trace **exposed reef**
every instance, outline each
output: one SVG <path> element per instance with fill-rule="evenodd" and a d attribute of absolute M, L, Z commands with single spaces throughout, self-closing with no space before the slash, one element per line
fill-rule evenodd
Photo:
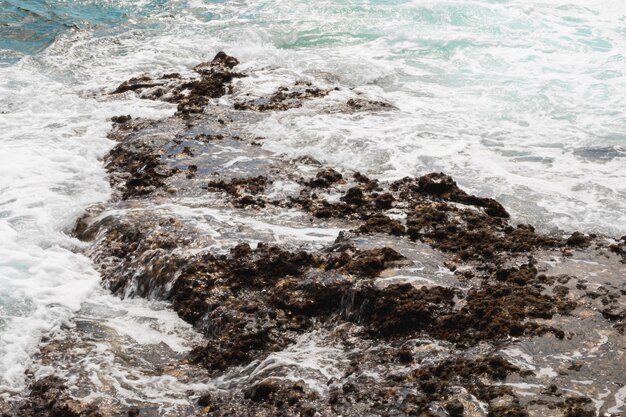
<path fill-rule="evenodd" d="M 221 52 L 210 62 L 198 65 L 190 74 L 147 75 L 130 79 L 113 90 L 110 95 L 136 94 L 144 98 L 177 104 L 176 114 L 156 121 L 118 115 L 109 136 L 117 143 L 104 160 L 114 194 L 109 203 L 91 208 L 77 223 L 74 235 L 90 244 L 87 252 L 101 272 L 103 285 L 119 296 L 166 300 L 181 318 L 195 327 L 205 338 L 186 359 L 205 372 L 212 388 L 188 393 L 194 410 L 172 415 L 223 416 L 509 416 L 551 415 L 566 416 L 622 415 L 626 410 L 618 402 L 626 380 L 618 370 L 623 362 L 625 241 L 576 233 L 571 235 L 547 234 L 525 224 L 511 224 L 509 212 L 494 199 L 467 194 L 450 176 L 438 172 L 386 182 L 335 167 L 325 167 L 308 157 L 290 160 L 266 151 L 249 127 L 273 112 L 286 111 L 332 96 L 342 86 L 317 85 L 309 79 L 282 87 L 266 97 L 248 99 L 237 81 L 249 75 L 237 71 L 238 60 Z M 33 381 L 29 398 L 4 410 L 2 416 L 106 416 L 114 414 L 69 396 L 63 381 L 51 378 Z M 393 111 L 393 105 L 355 94 L 344 106 L 353 111 Z M 129 415 L 164 415 L 144 410 L 118 407 Z M 594 261 L 601 273 L 589 268 Z"/>

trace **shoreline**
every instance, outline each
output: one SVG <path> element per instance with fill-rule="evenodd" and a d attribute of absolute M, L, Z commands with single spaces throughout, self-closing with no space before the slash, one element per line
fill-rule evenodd
<path fill-rule="evenodd" d="M 626 240 L 584 235 L 556 236 L 537 233 L 531 225 L 509 225 L 506 209 L 495 200 L 466 194 L 446 174 L 434 173 L 388 183 L 323 166 L 313 159 L 286 160 L 263 149 L 264 138 L 252 137 L 245 127 L 273 113 L 301 106 L 332 93 L 332 89 L 306 82 L 281 87 L 269 96 L 237 100 L 230 108 L 218 100 L 233 93 L 233 81 L 246 75 L 236 71 L 238 60 L 220 52 L 212 62 L 196 66 L 193 73 L 138 77 L 121 84 L 112 94 L 130 94 L 177 104 L 177 114 L 160 120 L 135 119 L 131 115 L 115 117 L 110 137 L 118 143 L 105 160 L 114 194 L 112 201 L 92 208 L 77 223 L 76 236 L 92 243 L 87 253 L 99 269 L 105 286 L 118 296 L 167 300 L 177 314 L 207 338 L 183 360 L 191 372 L 201 368 L 215 388 L 191 393 L 183 415 L 360 415 L 546 415 L 556 409 L 563 416 L 619 415 L 625 411 L 618 402 L 626 380 L 618 373 L 624 327 L 624 267 Z M 22 405 L 9 405 L 5 415 L 47 415 L 171 415 L 133 405 L 80 403 L 60 379 L 48 378 L 32 383 L 32 394 Z M 356 94 L 343 105 L 327 111 L 350 112 L 394 112 L 393 105 Z M 607 358 L 593 359 L 593 348 L 586 345 L 596 334 L 606 338 Z M 538 346 L 555 358 L 542 365 Z M 599 394 L 605 388 L 610 392 L 598 408 Z M 565 354 L 577 350 L 584 360 Z M 603 275 L 588 266 L 596 262 Z"/>

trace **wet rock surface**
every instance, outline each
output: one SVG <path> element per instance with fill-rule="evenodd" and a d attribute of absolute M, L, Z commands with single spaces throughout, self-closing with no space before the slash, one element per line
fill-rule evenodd
<path fill-rule="evenodd" d="M 144 75 L 127 80 L 118 86 L 111 94 L 119 94 L 131 91 L 137 93 L 141 98 L 164 101 L 178 104 L 177 113 L 183 115 L 202 112 L 204 108 L 212 98 L 218 98 L 228 93 L 229 83 L 235 78 L 242 77 L 243 74 L 231 71 L 240 61 L 222 52 L 215 56 L 212 61 L 197 65 L 194 69 L 196 75 L 182 76 L 178 73 L 165 74 L 160 76 Z"/>
<path fill-rule="evenodd" d="M 318 88 L 314 86 L 309 82 L 299 82 L 290 87 L 280 87 L 277 91 L 267 98 L 261 98 L 237 102 L 233 105 L 235 110 L 249 110 L 261 112 L 274 111 L 283 111 L 302 106 L 303 101 L 309 99 L 325 97 L 331 91 Z"/>
<path fill-rule="evenodd" d="M 336 90 L 304 82 L 282 88 L 265 98 L 247 100 L 241 90 L 229 106 L 213 100 L 237 92 L 236 80 L 248 75 L 237 72 L 238 60 L 221 52 L 210 62 L 195 67 L 193 75 L 144 76 L 122 83 L 112 94 L 131 94 L 178 104 L 175 116 L 156 121 L 123 116 L 114 119 L 110 136 L 118 143 L 104 160 L 115 193 L 108 205 L 91 208 L 75 227 L 76 236 L 91 243 L 87 252 L 101 271 L 104 286 L 119 296 L 167 300 L 180 317 L 195 327 L 205 337 L 186 358 L 210 388 L 190 390 L 186 415 L 209 416 L 432 416 L 623 415 L 624 375 L 600 370 L 623 365 L 624 293 L 623 242 L 585 234 L 547 235 L 528 225 L 511 225 L 506 209 L 493 199 L 470 195 L 442 172 L 385 183 L 360 173 L 322 166 L 311 159 L 287 160 L 265 151 L 248 127 L 275 111 L 290 111 L 310 100 L 323 100 Z M 347 105 L 358 111 L 393 110 L 392 106 L 355 96 Z M 34 386 L 25 407 L 39 407 L 48 394 Z M 117 409 L 142 416 L 145 411 L 138 404 Z M 602 272 L 577 268 L 595 263 Z M 592 343 L 594 337 L 604 341 L 600 348 Z M 40 415 L 52 415 L 53 404 Z"/>
<path fill-rule="evenodd" d="M 4 404 L 0 403 L 0 412 L 3 417 L 103 417 L 96 406 L 88 405 L 70 397 L 67 392 L 68 388 L 60 378 L 52 376 L 48 376 L 37 380 L 30 384 L 28 388 L 30 393 L 28 400 L 17 404 Z"/>

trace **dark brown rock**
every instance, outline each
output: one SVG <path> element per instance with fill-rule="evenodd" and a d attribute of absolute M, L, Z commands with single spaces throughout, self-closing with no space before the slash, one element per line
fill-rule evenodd
<path fill-rule="evenodd" d="M 462 403 L 457 399 L 458 400 L 453 400 L 448 402 L 445 404 L 445 408 L 448 413 L 449 417 L 463 417 L 464 413 L 464 407 Z"/>
<path fill-rule="evenodd" d="M 342 180 L 343 176 L 338 172 L 331 168 L 330 168 L 319 171 L 315 178 L 309 181 L 305 182 L 307 186 L 315 188 L 326 188 Z"/>
<path fill-rule="evenodd" d="M 572 246 L 587 247 L 591 244 L 592 238 L 589 236 L 587 236 L 582 233 L 578 232 L 574 232 L 567 240 L 566 243 L 568 246 Z"/>
<path fill-rule="evenodd" d="M 120 124 L 125 123 L 131 120 L 133 118 L 129 115 L 121 115 L 119 116 L 115 116 L 111 118 L 112 123 L 116 123 Z"/>

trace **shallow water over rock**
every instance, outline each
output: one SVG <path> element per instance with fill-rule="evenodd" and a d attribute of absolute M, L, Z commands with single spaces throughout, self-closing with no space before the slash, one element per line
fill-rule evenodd
<path fill-rule="evenodd" d="M 76 416 L 129 414 L 151 416 L 195 415 L 233 416 L 263 415 L 345 416 L 382 415 L 498 416 L 503 415 L 618 415 L 624 411 L 621 349 L 624 341 L 623 242 L 584 234 L 542 234 L 529 225 L 510 225 L 507 210 L 498 201 L 468 194 L 443 172 L 385 182 L 359 173 L 323 166 L 312 158 L 289 159 L 264 149 L 265 139 L 249 133 L 249 127 L 292 106 L 326 98 L 314 84 L 296 84 L 267 97 L 263 108 L 227 100 L 245 94 L 232 84 L 233 58 L 222 54 L 188 74 L 148 76 L 123 84 L 140 97 L 172 101 L 179 106 L 176 115 L 157 120 L 116 117 L 110 137 L 118 143 L 104 160 L 114 192 L 112 201 L 91 207 L 75 227 L 76 236 L 88 242 L 85 251 L 101 272 L 104 287 L 124 300 L 83 307 L 70 328 L 42 346 L 31 380 L 32 392 L 19 402 L 2 407 L 20 407 L 22 414 L 54 415 L 60 409 L 71 409 Z M 187 322 L 155 320 L 137 297 L 160 303 Z M 360 95 L 359 111 L 397 111 Z M 180 88 L 207 79 L 219 80 L 219 92 Z M 352 111 L 354 96 L 334 111 Z M 51 406 L 44 401 L 53 392 L 61 399 Z"/>

